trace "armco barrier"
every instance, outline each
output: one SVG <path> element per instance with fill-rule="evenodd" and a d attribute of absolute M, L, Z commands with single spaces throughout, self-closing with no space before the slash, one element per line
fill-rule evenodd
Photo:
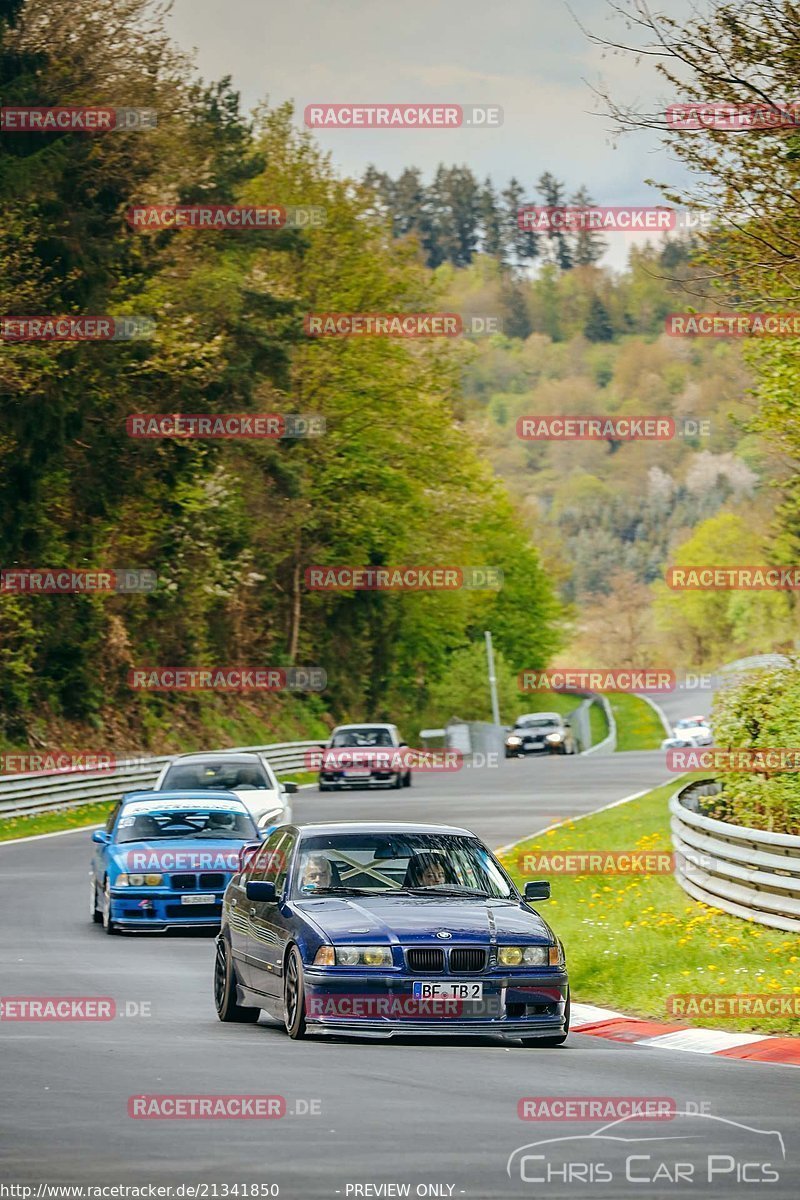
<path fill-rule="evenodd" d="M 78 774 L 23 774 L 0 778 L 0 818 L 33 814 L 59 807 L 75 807 L 84 804 L 113 799 L 127 791 L 151 788 L 163 768 L 175 755 L 157 757 L 122 759 L 113 771 L 91 778 L 82 777 Z M 264 756 L 277 774 L 306 769 L 306 751 L 319 748 L 321 740 L 232 748 L 230 752 L 258 752 Z"/>
<path fill-rule="evenodd" d="M 764 925 L 793 932 L 800 931 L 800 837 L 734 825 L 704 816 L 693 810 L 693 802 L 702 796 L 715 794 L 721 789 L 715 781 L 702 780 L 681 788 L 669 801 L 672 837 L 675 854 L 675 877 L 680 886 L 694 899 L 735 916 Z"/>

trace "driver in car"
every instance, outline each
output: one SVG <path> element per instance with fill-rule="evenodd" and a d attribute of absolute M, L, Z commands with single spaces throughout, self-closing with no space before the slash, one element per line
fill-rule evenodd
<path fill-rule="evenodd" d="M 302 878 L 301 887 L 303 891 L 315 891 L 330 888 L 332 881 L 332 873 L 329 861 L 323 855 L 313 855 L 305 862 Z"/>
<path fill-rule="evenodd" d="M 444 884 L 448 882 L 444 864 L 439 856 L 429 853 L 417 853 L 409 861 L 406 874 L 405 886 L 416 887 L 430 887 Z"/>

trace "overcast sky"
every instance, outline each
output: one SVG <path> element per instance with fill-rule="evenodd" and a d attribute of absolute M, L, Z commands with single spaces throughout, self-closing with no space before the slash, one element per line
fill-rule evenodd
<path fill-rule="evenodd" d="M 505 114 L 500 129 L 451 129 L 321 130 L 315 134 L 342 174 L 360 175 L 369 163 L 395 175 L 406 166 L 417 165 L 428 179 L 439 162 L 467 164 L 481 179 L 488 174 L 501 188 L 513 174 L 523 183 L 534 201 L 533 184 L 543 170 L 550 170 L 572 190 L 585 182 L 597 204 L 663 204 L 660 194 L 644 185 L 644 178 L 680 180 L 683 172 L 660 146 L 656 133 L 625 134 L 615 145 L 609 135 L 610 122 L 591 89 L 602 82 L 622 101 L 640 103 L 651 110 L 669 99 L 649 64 L 637 67 L 629 56 L 608 55 L 589 41 L 562 0 L 290 0 L 175 0 L 169 28 L 183 49 L 196 48 L 198 69 L 207 80 L 230 73 L 247 109 L 264 99 L 274 104 L 292 98 L 300 125 L 305 105 L 312 102 L 445 102 L 501 105 Z M 624 40 L 627 32 L 603 0 L 574 0 L 572 8 L 582 23 L 599 34 Z M 622 266 L 630 235 L 614 233 L 607 262 Z M 673 17 L 685 7 L 684 0 L 669 0 Z"/>

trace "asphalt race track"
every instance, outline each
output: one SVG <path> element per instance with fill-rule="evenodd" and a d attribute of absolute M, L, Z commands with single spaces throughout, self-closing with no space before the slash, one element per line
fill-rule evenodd
<path fill-rule="evenodd" d="M 3 996 L 112 996 L 119 1011 L 149 1004 L 150 1015 L 128 1015 L 106 1022 L 0 1022 L 3 1117 L 0 1181 L 99 1184 L 208 1184 L 205 1196 L 224 1196 L 221 1184 L 277 1183 L 281 1197 L 416 1195 L 499 1197 L 751 1196 L 795 1197 L 800 1194 L 800 1076 L 795 1069 L 622 1044 L 573 1034 L 564 1048 L 538 1050 L 490 1042 L 291 1041 L 264 1018 L 258 1026 L 222 1026 L 215 1017 L 211 987 L 213 940 L 210 936 L 109 937 L 88 919 L 89 834 L 85 831 L 0 847 L 0 955 Z M 493 770 L 469 770 L 416 782 L 410 791 L 344 795 L 304 792 L 296 797 L 295 819 L 395 816 L 467 825 L 497 847 L 564 816 L 587 811 L 666 780 L 662 754 L 636 753 L 568 759 L 512 760 Z M 681 1137 L 678 1141 L 575 1143 L 569 1183 L 563 1166 L 545 1182 L 522 1182 L 518 1158 L 510 1177 L 505 1167 L 513 1150 L 538 1140 L 590 1134 L 599 1123 L 535 1123 L 518 1119 L 517 1104 L 521 1096 L 664 1096 L 722 1120 L 686 1116 L 673 1122 L 626 1124 L 620 1138 Z M 142 1093 L 283 1095 L 288 1114 L 277 1120 L 141 1120 L 128 1117 L 128 1099 Z M 720 1155 L 712 1184 L 701 1167 L 674 1185 L 675 1164 Z M 779 1182 L 739 1182 L 763 1177 L 763 1159 L 778 1171 Z M 525 1177 L 535 1180 L 545 1168 L 533 1158 L 525 1160 Z M 601 1177 L 594 1184 L 574 1177 L 575 1170 Z M 383 1183 L 402 1189 L 374 1190 Z"/>

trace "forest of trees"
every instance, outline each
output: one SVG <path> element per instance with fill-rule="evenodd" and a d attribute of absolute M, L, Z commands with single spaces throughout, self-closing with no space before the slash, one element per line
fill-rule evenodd
<path fill-rule="evenodd" d="M 415 237 L 428 267 L 434 268 L 446 262 L 455 267 L 468 266 L 477 254 L 487 255 L 506 265 L 522 268 L 537 262 L 551 263 L 563 270 L 597 263 L 603 256 L 607 243 L 596 231 L 588 229 L 565 233 L 557 229 L 542 235 L 520 228 L 518 213 L 523 206 L 536 205 L 548 207 L 591 206 L 593 202 L 584 185 L 568 196 L 566 185 L 548 172 L 542 172 L 531 195 L 515 177 L 499 193 L 489 178 L 479 181 L 469 167 L 440 164 L 430 183 L 425 183 L 418 168 L 408 167 L 395 179 L 371 166 L 364 175 L 362 182 L 375 192 L 377 213 L 388 222 L 394 238 Z"/>
<path fill-rule="evenodd" d="M 793 210 L 774 197 L 793 195 L 799 161 L 793 132 L 767 186 L 753 142 L 737 141 L 738 167 L 711 152 L 721 189 L 748 188 L 769 215 L 740 230 L 634 249 L 622 274 L 599 265 L 605 244 L 595 234 L 537 235 L 518 229 L 519 206 L 592 203 L 585 186 L 572 193 L 546 170 L 530 192 L 515 178 L 500 190 L 465 167 L 442 164 L 428 183 L 412 165 L 393 179 L 371 167 L 362 180 L 341 179 L 286 106 L 245 117 L 230 82 L 200 83 L 145 0 L 74 0 L 67 31 L 59 0 L 0 0 L 0 83 L 5 104 L 114 104 L 158 110 L 157 129 L 109 134 L 0 134 L 0 289 L 6 314 L 142 314 L 155 318 L 154 336 L 129 343 L 0 343 L 0 564 L 8 566 L 146 567 L 159 574 L 155 594 L 129 596 L 23 596 L 0 592 L 0 736 L 12 741 L 43 736 L 52 721 L 78 722 L 146 745 L 201 701 L 131 694 L 124 681 L 130 665 L 314 664 L 328 672 L 329 691 L 307 705 L 315 720 L 369 715 L 417 718 L 476 669 L 483 629 L 492 628 L 502 672 L 545 665 L 575 630 L 581 654 L 602 655 L 614 630 L 629 631 L 617 652 L 658 654 L 658 632 L 689 661 L 717 653 L 702 623 L 712 616 L 723 649 L 753 634 L 771 646 L 791 638 L 794 607 L 749 598 L 723 611 L 674 606 L 657 583 L 668 560 L 708 551 L 718 533 L 755 554 L 796 557 L 799 538 L 798 461 L 797 356 L 792 340 L 755 347 L 665 338 L 663 317 L 678 308 L 747 301 L 768 285 L 772 297 L 792 297 Z M 506 576 L 502 591 L 417 594 L 309 593 L 302 574 L 310 563 L 410 564 L 498 565 Z M 124 423 L 131 412 L 315 412 L 327 421 L 326 436 L 285 442 L 130 441 Z M 123 216 L 132 203 L 203 202 L 317 204 L 328 213 L 324 228 L 231 234 L 132 230 Z M 709 419 L 712 433 L 658 444 L 522 444 L 513 432 L 519 414 L 626 412 Z M 470 340 L 306 339 L 302 314 L 312 311 L 437 311 L 500 315 L 503 334 Z M 750 536 L 773 519 L 776 478 L 782 499 L 773 540 Z M 762 261 L 755 248 L 765 237 L 781 247 L 776 263 Z M 735 53 L 756 62 L 760 51 L 743 29 Z M 685 140 L 681 153 L 703 157 L 700 145 Z M 264 701 L 263 719 L 277 722 L 274 703 Z"/>
<path fill-rule="evenodd" d="M 139 745 L 200 700 L 129 693 L 125 678 L 131 665 L 320 665 L 330 683 L 315 709 L 335 717 L 416 714 L 453 655 L 492 628 L 499 651 L 519 667 L 545 663 L 562 636 L 557 600 L 510 499 L 453 415 L 460 398 L 459 365 L 453 349 L 433 341 L 303 339 L 303 313 L 316 310 L 435 310 L 430 274 L 411 245 L 392 240 L 372 212 L 372 190 L 337 178 L 309 135 L 296 132 L 289 106 L 246 118 L 228 81 L 202 87 L 168 41 L 145 0 L 75 0 L 66 24 L 60 0 L 1 0 L 0 5 L 0 81 L 5 104 L 117 104 L 158 110 L 158 127 L 148 132 L 3 134 L 0 149 L 2 310 L 13 314 L 142 313 L 156 319 L 153 338 L 115 343 L 17 342 L 0 346 L 0 560 L 3 566 L 144 567 L 157 571 L 160 585 L 152 595 L 0 595 L 0 716 L 6 738 L 41 736 L 49 718 L 81 722 Z M 327 420 L 326 436 L 291 442 L 130 441 L 124 419 L 134 412 L 314 412 Z M 265 202 L 324 206 L 328 225 L 310 232 L 134 232 L 123 217 L 131 203 Z M 327 562 L 356 564 L 491 564 L 505 571 L 502 591 L 400 594 L 306 592 L 304 567 Z"/>

